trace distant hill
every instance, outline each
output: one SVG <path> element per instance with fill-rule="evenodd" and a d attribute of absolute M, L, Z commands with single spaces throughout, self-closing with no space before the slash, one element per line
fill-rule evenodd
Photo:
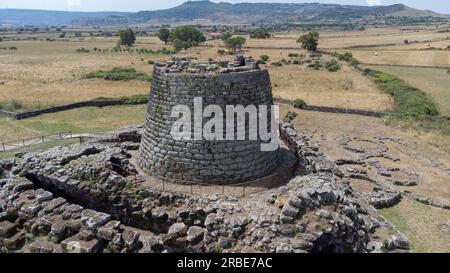
<path fill-rule="evenodd" d="M 60 11 L 40 10 L 18 9 L 0 9 L 0 24 L 7 24 L 23 26 L 24 25 L 33 25 L 40 26 L 45 25 L 49 26 L 54 25 L 66 25 L 70 24 L 74 21 L 78 20 L 82 18 L 98 18 L 116 16 L 126 16 L 130 13 L 114 12 L 72 12 Z"/>
<path fill-rule="evenodd" d="M 371 20 L 375 19 L 383 23 L 387 23 L 391 22 L 398 23 L 403 18 L 409 18 L 405 21 L 411 23 L 416 20 L 420 22 L 428 20 L 435 20 L 438 18 L 449 18 L 449 16 L 429 11 L 422 11 L 410 8 L 402 4 L 398 4 L 387 6 L 363 6 L 330 4 L 308 3 L 242 3 L 232 4 L 224 2 L 216 3 L 209 1 L 189 1 L 170 9 L 150 11 L 143 11 L 124 16 L 120 16 L 99 18 L 84 18 L 75 20 L 74 23 L 81 25 L 108 25 L 115 24 L 119 25 L 128 24 L 128 25 L 150 23 L 156 24 L 161 23 L 186 23 L 190 22 L 221 23 L 253 23 L 257 24 L 264 23 L 294 23 L 298 22 L 307 23 L 327 23 L 331 24 L 336 23 L 344 24 Z"/>
<path fill-rule="evenodd" d="M 14 9 L 0 9 L 0 24 L 29 25 L 62 25 L 95 26 L 117 26 L 147 24 L 196 23 L 227 24 L 272 24 L 276 23 L 329 24 L 379 23 L 396 24 L 404 22 L 408 23 L 447 20 L 450 16 L 428 11 L 413 9 L 401 4 L 386 6 L 365 6 L 307 3 L 242 3 L 232 4 L 224 2 L 219 3 L 203 0 L 205 1 L 189 1 L 169 9 L 149 11 L 143 11 L 135 13 L 107 12 L 74 12 Z"/>

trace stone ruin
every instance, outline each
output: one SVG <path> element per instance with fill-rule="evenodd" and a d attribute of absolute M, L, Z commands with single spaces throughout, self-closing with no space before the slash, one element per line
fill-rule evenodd
<path fill-rule="evenodd" d="M 185 105 L 189 107 L 193 117 L 194 103 L 194 98 L 201 98 L 203 106 L 212 105 L 219 105 L 224 112 L 227 105 L 241 105 L 245 107 L 249 105 L 266 105 L 271 106 L 273 104 L 270 80 L 268 71 L 259 69 L 256 61 L 251 58 L 238 57 L 234 62 L 220 62 L 198 63 L 191 59 L 185 58 L 175 58 L 169 61 L 155 64 L 153 75 L 152 89 L 149 98 L 148 109 L 140 152 L 139 165 L 151 175 L 176 182 L 191 181 L 206 183 L 221 183 L 228 184 L 248 181 L 262 177 L 270 173 L 278 164 L 278 151 L 265 152 L 261 151 L 261 140 L 248 140 L 248 133 L 249 125 L 247 121 L 245 132 L 238 131 L 235 125 L 235 136 L 242 134 L 246 136 L 246 140 L 194 140 L 194 130 L 192 130 L 192 140 L 174 140 L 170 133 L 174 123 L 178 118 L 171 117 L 171 111 L 175 105 Z M 203 125 L 207 123 L 207 119 L 203 118 Z M 269 110 L 268 115 L 268 121 L 271 115 Z"/>
<path fill-rule="evenodd" d="M 150 97 L 148 117 L 144 126 L 123 129 L 89 143 L 60 146 L 45 151 L 26 153 L 17 158 L 0 161 L 0 253 L 58 253 L 62 252 L 103 253 L 236 252 L 302 253 L 307 252 L 356 252 L 409 251 L 409 240 L 378 214 L 374 206 L 386 207 L 399 200 L 397 195 L 384 195 L 379 192 L 368 197 L 361 194 L 350 186 L 350 181 L 338 164 L 328 159 L 318 148 L 310 143 L 310 138 L 294 127 L 291 122 L 295 115 L 289 115 L 280 125 L 280 134 L 301 160 L 297 175 L 282 185 L 240 197 L 223 194 L 194 194 L 165 191 L 149 187 L 146 183 L 147 177 L 139 172 L 140 167 L 161 176 L 156 166 L 169 167 L 164 158 L 150 157 L 152 151 L 157 153 L 160 145 L 169 152 L 170 147 L 176 152 L 172 162 L 184 162 L 176 144 L 162 142 L 163 136 L 167 138 L 167 131 L 161 130 L 162 136 L 151 131 L 162 118 L 152 114 L 156 102 L 160 101 L 162 107 L 176 99 L 191 99 L 191 95 L 181 96 L 175 94 L 176 90 L 185 90 L 183 74 L 202 88 L 215 86 L 210 71 L 217 71 L 217 82 L 235 82 L 242 96 L 221 96 L 228 102 L 250 103 L 252 99 L 269 103 L 271 99 L 269 78 L 266 71 L 258 69 L 251 59 L 225 65 L 214 64 L 198 65 L 179 59 L 157 65 L 155 69 L 155 86 Z M 224 174 L 213 173 L 216 158 L 209 158 L 209 149 L 202 146 L 195 153 L 205 161 L 206 173 L 194 165 L 189 166 L 201 180 L 237 181 L 262 175 L 272 167 L 263 163 L 254 165 L 252 172 L 244 173 L 244 166 L 231 169 Z M 276 163 L 275 154 L 256 154 L 263 162 L 272 160 Z M 164 100 L 162 94 L 158 94 L 166 84 L 167 77 L 171 94 Z M 214 155 L 230 156 L 232 150 L 212 150 Z M 180 173 L 181 179 L 190 180 L 190 169 Z M 140 154 L 140 164 L 133 163 L 134 153 Z M 205 100 L 217 103 L 218 99 L 204 95 Z M 185 143 L 192 151 L 197 143 Z M 175 179 L 178 172 L 172 172 Z M 233 148 L 238 144 L 231 143 Z"/>

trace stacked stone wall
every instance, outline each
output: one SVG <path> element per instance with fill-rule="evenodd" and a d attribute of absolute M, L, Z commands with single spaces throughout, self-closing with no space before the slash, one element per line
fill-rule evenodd
<path fill-rule="evenodd" d="M 206 73 L 187 73 L 186 69 L 174 74 L 166 65 L 156 65 L 154 69 L 152 87 L 149 99 L 148 109 L 140 151 L 139 165 L 151 175 L 176 182 L 188 181 L 227 184 L 242 182 L 258 178 L 268 174 L 278 165 L 278 151 L 266 152 L 261 152 L 261 140 L 212 140 L 174 140 L 170 133 L 173 124 L 178 118 L 171 117 L 172 108 L 177 105 L 187 105 L 193 113 L 194 105 L 194 98 L 202 98 L 204 107 L 212 104 L 220 106 L 225 113 L 225 105 L 241 105 L 245 107 L 249 105 L 273 105 L 270 78 L 267 70 L 261 70 L 252 66 L 246 66 L 227 68 Z M 203 124 L 210 119 L 205 118 Z"/>

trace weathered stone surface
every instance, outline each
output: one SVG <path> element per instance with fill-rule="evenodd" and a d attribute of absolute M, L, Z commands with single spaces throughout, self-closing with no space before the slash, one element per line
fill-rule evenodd
<path fill-rule="evenodd" d="M 201 98 L 204 105 L 218 105 L 225 111 L 226 105 L 272 105 L 272 95 L 269 75 L 267 71 L 259 69 L 253 59 L 245 58 L 231 67 L 227 66 L 226 70 L 219 70 L 217 64 L 199 64 L 192 60 L 182 60 L 189 64 L 184 67 L 178 59 L 160 64 L 154 67 L 152 87 L 149 98 L 149 106 L 140 149 L 139 165 L 151 175 L 178 183 L 183 181 L 194 182 L 231 184 L 237 182 L 250 181 L 270 173 L 278 164 L 277 151 L 261 151 L 261 140 L 216 140 L 200 142 L 194 139 L 190 140 L 183 139 L 175 141 L 170 133 L 175 120 L 171 117 L 172 105 L 187 105 L 190 109 L 194 107 L 195 98 Z M 240 130 L 235 135 L 243 135 L 247 132 Z M 266 113 L 270 121 L 270 110 Z"/>
<path fill-rule="evenodd" d="M 205 229 L 200 227 L 194 226 L 193 226 L 189 228 L 187 232 L 187 241 L 191 244 L 196 244 L 202 240 L 206 231 Z"/>
<path fill-rule="evenodd" d="M 96 239 L 92 239 L 88 241 L 83 240 L 80 235 L 81 234 L 77 234 L 73 236 L 64 240 L 61 244 L 62 251 L 66 253 L 94 253 L 99 249 L 100 245 L 100 241 Z"/>

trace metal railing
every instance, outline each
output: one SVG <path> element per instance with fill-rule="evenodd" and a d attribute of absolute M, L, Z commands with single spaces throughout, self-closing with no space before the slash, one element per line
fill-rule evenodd
<path fill-rule="evenodd" d="M 36 137 L 28 138 L 6 142 L 0 143 L 0 152 L 7 152 L 32 146 L 39 144 L 43 144 L 48 143 L 54 141 L 58 141 L 70 139 L 74 138 L 72 132 L 59 132 L 59 133 L 40 136 Z M 81 138 L 80 141 L 81 143 Z"/>

